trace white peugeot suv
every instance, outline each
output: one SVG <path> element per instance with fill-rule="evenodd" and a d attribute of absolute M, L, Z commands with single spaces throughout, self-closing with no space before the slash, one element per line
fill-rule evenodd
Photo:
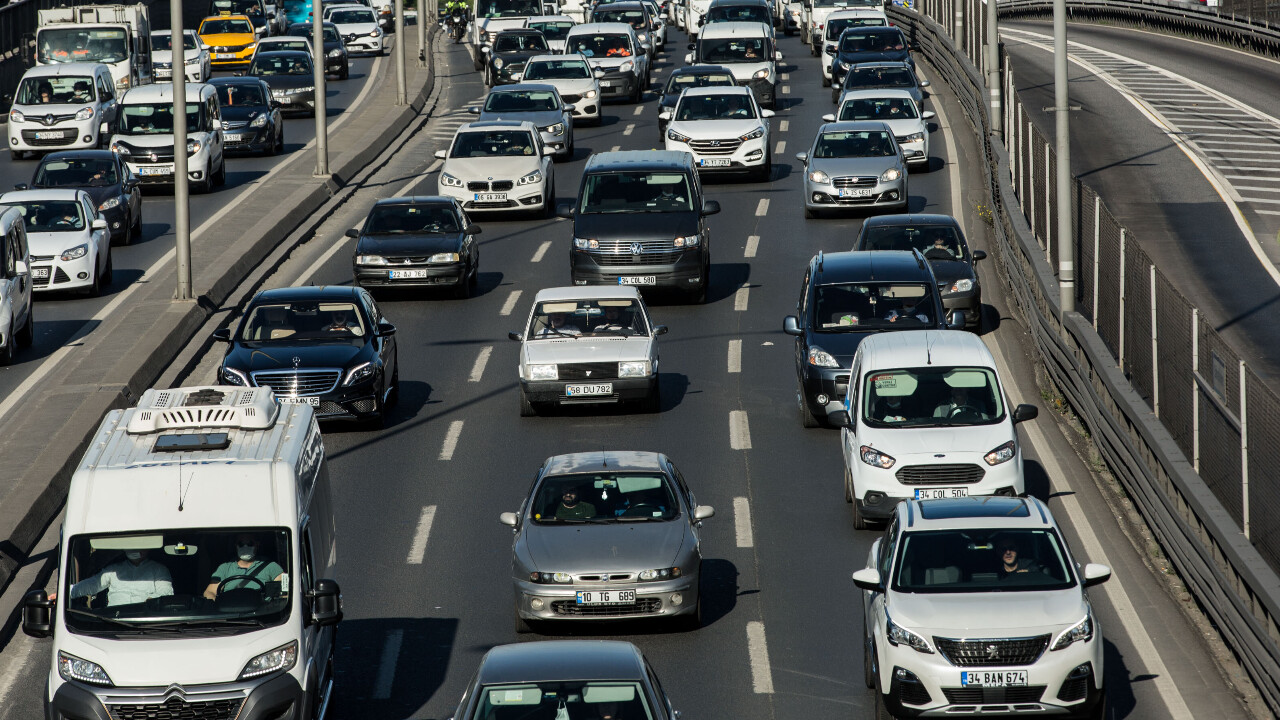
<path fill-rule="evenodd" d="M 1030 714 L 1058 718 L 1104 718 L 1106 706 L 1103 665 L 1103 637 L 1086 589 L 1110 579 L 1111 568 L 1097 564 L 1077 565 L 1047 505 L 1032 497 L 968 497 L 942 500 L 908 500 L 897 505 L 883 537 L 872 544 L 865 568 L 852 574 L 855 585 L 863 590 L 865 682 L 874 691 L 878 717 Z"/>

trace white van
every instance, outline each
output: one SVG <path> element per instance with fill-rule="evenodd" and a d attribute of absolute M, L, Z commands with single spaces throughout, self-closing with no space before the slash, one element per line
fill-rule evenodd
<path fill-rule="evenodd" d="M 783 58 L 782 53 L 777 51 L 773 36 L 773 28 L 765 24 L 752 22 L 716 22 L 703 27 L 696 42 L 690 44 L 691 53 L 685 56 L 685 64 L 702 64 L 721 65 L 730 69 L 737 84 L 751 89 L 759 105 L 772 109 L 776 107 L 778 75 L 775 64 Z"/>
<path fill-rule="evenodd" d="M 269 388 L 208 386 L 146 391 L 136 407 L 108 413 L 71 480 L 60 536 L 57 592 L 32 591 L 24 598 L 22 630 L 33 637 L 53 637 L 44 716 L 60 718 L 151 717 L 320 718 L 332 695 L 335 626 L 343 616 L 336 572 L 334 516 L 323 443 L 311 406 L 278 404 Z"/>
<path fill-rule="evenodd" d="M 114 134 L 111 139 L 110 149 L 121 157 L 143 185 L 170 185 L 174 183 L 175 161 L 174 148 L 173 85 L 166 83 L 142 86 L 126 92 L 121 100 Z M 185 87 L 187 119 L 187 169 L 193 192 L 202 193 L 225 183 L 225 162 L 222 123 L 217 93 L 211 84 L 187 83 Z"/>
<path fill-rule="evenodd" d="M 116 118 L 116 94 L 109 66 L 99 63 L 76 63 L 33 67 L 26 71 L 17 89 L 9 115 L 8 136 L 11 159 L 20 160 L 25 152 L 45 152 L 68 149 L 98 148 L 105 144 L 107 128 Z"/>
<path fill-rule="evenodd" d="M 873 335 L 862 342 L 853 357 L 845 409 L 829 416 L 841 428 L 846 502 L 852 502 L 855 528 L 865 529 L 868 520 L 890 519 L 896 504 L 903 499 L 955 498 L 976 495 L 1024 495 L 1023 462 L 1015 425 L 1038 416 L 1036 405 L 1010 406 L 992 356 L 980 337 L 964 331 L 924 330 Z"/>

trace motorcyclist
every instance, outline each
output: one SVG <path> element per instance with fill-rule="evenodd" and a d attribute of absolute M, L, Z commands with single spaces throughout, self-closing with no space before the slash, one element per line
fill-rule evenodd
<path fill-rule="evenodd" d="M 445 6 L 445 9 L 451 25 L 451 30 L 456 39 L 460 39 L 465 29 L 468 17 L 468 13 L 469 9 L 467 4 L 461 0 L 448 0 Z"/>

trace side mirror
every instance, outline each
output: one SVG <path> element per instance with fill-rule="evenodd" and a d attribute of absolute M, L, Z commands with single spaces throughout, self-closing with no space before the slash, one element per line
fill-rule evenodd
<path fill-rule="evenodd" d="M 798 322 L 798 318 L 795 316 L 786 316 L 784 319 L 784 332 L 789 335 L 798 336 L 802 335 L 803 331 Z"/>
<path fill-rule="evenodd" d="M 22 628 L 24 633 L 32 637 L 41 638 L 47 638 L 53 635 L 53 612 L 55 601 L 50 599 L 46 591 L 42 589 L 28 592 L 23 598 L 22 619 Z"/>
<path fill-rule="evenodd" d="M 482 233 L 482 229 L 479 225 L 471 224 L 464 229 L 464 233 L 468 235 L 477 235 Z"/>
<path fill-rule="evenodd" d="M 768 109 L 761 109 L 761 118 L 770 118 L 774 117 L 776 113 L 772 110 Z"/>
<path fill-rule="evenodd" d="M 879 572 L 874 568 L 864 568 L 853 573 L 852 578 L 855 585 L 861 589 L 876 592 L 884 591 Z"/>
<path fill-rule="evenodd" d="M 521 333 L 514 331 L 509 331 L 507 335 L 508 339 L 513 341 L 520 342 L 524 339 Z"/>
<path fill-rule="evenodd" d="M 273 100 L 268 105 L 273 109 L 278 109 L 282 107 L 282 105 L 279 101 Z"/>
<path fill-rule="evenodd" d="M 499 517 L 499 522 L 504 525 L 514 528 L 518 525 L 518 516 L 512 512 L 502 512 Z"/>
<path fill-rule="evenodd" d="M 932 111 L 924 111 L 921 115 L 922 119 L 928 120 L 936 117 L 936 112 Z"/>
<path fill-rule="evenodd" d="M 556 214 L 557 216 L 564 219 L 572 219 L 574 215 L 574 207 L 570 204 L 565 203 L 557 205 Z"/>
<path fill-rule="evenodd" d="M 1112 574 L 1111 568 L 1105 565 L 1092 563 L 1088 563 L 1083 567 L 1084 586 L 1089 587 L 1101 584 L 1110 579 Z M 24 631 L 25 629 L 25 612 L 24 614 Z"/>
<path fill-rule="evenodd" d="M 125 190 L 130 191 L 140 186 L 140 180 L 135 177 L 131 177 L 125 181 L 124 186 Z"/>
<path fill-rule="evenodd" d="M 523 74 L 522 72 L 513 72 L 510 76 L 514 81 L 518 81 L 522 80 Z"/>
<path fill-rule="evenodd" d="M 704 200 L 701 211 L 701 215 L 706 216 L 717 214 L 721 211 L 721 207 L 717 200 Z"/>
<path fill-rule="evenodd" d="M 713 507 L 705 505 L 698 505 L 693 512 L 693 517 L 695 521 L 699 521 L 713 517 L 715 512 Z"/>
<path fill-rule="evenodd" d="M 474 115 L 478 115 L 481 114 L 481 108 L 476 106 L 471 106 L 467 108 L 467 112 Z"/>
<path fill-rule="evenodd" d="M 670 110 L 663 110 L 658 114 L 659 119 L 669 121 L 672 119 L 673 115 Z M 17 189 L 25 189 L 25 186 L 21 186 Z"/>
<path fill-rule="evenodd" d="M 360 230 L 356 228 L 352 228 L 345 231 L 345 237 L 358 238 L 360 237 Z"/>
<path fill-rule="evenodd" d="M 229 327 L 227 328 L 221 328 L 214 331 L 211 336 L 213 340 L 221 342 L 231 342 L 231 331 Z"/>
<path fill-rule="evenodd" d="M 657 325 L 653 327 L 653 334 L 654 336 L 667 334 L 669 330 L 667 325 Z"/>
<path fill-rule="evenodd" d="M 395 335 L 397 330 L 395 325 L 385 320 L 378 323 L 375 334 L 380 337 L 389 337 Z"/>
<path fill-rule="evenodd" d="M 19 183 L 14 185 L 15 190 L 22 191 L 27 190 L 30 186 L 26 183 Z"/>
<path fill-rule="evenodd" d="M 649 54 L 647 45 L 642 45 L 637 48 L 637 55 L 642 56 L 646 56 Z"/>
<path fill-rule="evenodd" d="M 836 114 L 829 113 L 822 116 L 822 120 L 825 122 L 836 122 Z"/>
<path fill-rule="evenodd" d="M 438 159 L 446 159 L 448 153 L 443 149 L 435 150 L 434 157 Z"/>
<path fill-rule="evenodd" d="M 795 155 L 796 159 L 803 165 L 807 165 L 808 155 L 806 152 L 802 152 Z"/>
<path fill-rule="evenodd" d="M 845 410 L 841 409 L 830 412 L 827 417 L 829 423 L 838 427 L 845 428 L 850 428 L 852 424 L 849 413 Z"/>
<path fill-rule="evenodd" d="M 479 51 L 483 54 L 489 54 L 491 51 L 491 47 L 487 45 L 482 45 Z"/>
<path fill-rule="evenodd" d="M 828 46 L 824 49 L 826 55 L 832 56 L 836 56 L 836 48 L 833 46 Z"/>
<path fill-rule="evenodd" d="M 93 220 L 91 227 L 94 230 L 106 230 L 108 226 L 106 220 L 101 218 L 98 218 Z"/>
<path fill-rule="evenodd" d="M 28 263 L 24 260 L 19 260 L 15 259 L 14 268 L 14 275 L 17 276 L 26 275 L 29 271 Z"/>
<path fill-rule="evenodd" d="M 1012 417 L 1015 424 L 1034 419 L 1038 417 L 1038 407 L 1030 404 L 1019 404 L 1015 409 Z"/>
<path fill-rule="evenodd" d="M 987 255 L 986 251 L 980 250 L 976 250 L 972 252 L 972 257 L 974 264 L 982 260 L 986 259 Z"/>
<path fill-rule="evenodd" d="M 245 76 L 246 72 L 242 70 L 240 71 L 235 71 L 232 76 L 240 77 Z"/>
<path fill-rule="evenodd" d="M 927 80 L 924 80 L 919 82 L 919 86 L 923 88 L 924 87 L 929 87 L 931 84 L 931 82 Z"/>
<path fill-rule="evenodd" d="M 696 44 L 694 43 L 690 43 L 687 45 L 687 49 L 692 50 L 696 49 Z M 687 57 L 686 59 L 687 63 L 689 61 Z"/>
<path fill-rule="evenodd" d="M 311 621 L 320 626 L 332 626 L 338 624 L 343 618 L 342 598 L 338 583 L 330 579 L 321 579 L 316 582 L 315 588 L 309 595 L 312 602 Z"/>
<path fill-rule="evenodd" d="M 966 324 L 966 314 L 964 310 L 958 310 L 951 311 L 947 318 L 947 328 L 954 330 L 963 330 Z"/>
<path fill-rule="evenodd" d="M 575 110 L 576 109 L 575 105 L 571 104 L 566 104 L 563 108 L 565 112 L 571 112 Z"/>

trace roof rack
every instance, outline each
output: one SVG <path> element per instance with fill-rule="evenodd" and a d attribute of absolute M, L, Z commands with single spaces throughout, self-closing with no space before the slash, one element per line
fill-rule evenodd
<path fill-rule="evenodd" d="M 230 386 L 198 386 L 172 389 L 150 389 L 145 391 L 136 408 L 130 415 L 127 427 L 128 434 L 148 434 L 170 429 L 235 428 L 250 430 L 264 430 L 273 426 L 280 410 L 271 388 L 250 388 Z"/>

